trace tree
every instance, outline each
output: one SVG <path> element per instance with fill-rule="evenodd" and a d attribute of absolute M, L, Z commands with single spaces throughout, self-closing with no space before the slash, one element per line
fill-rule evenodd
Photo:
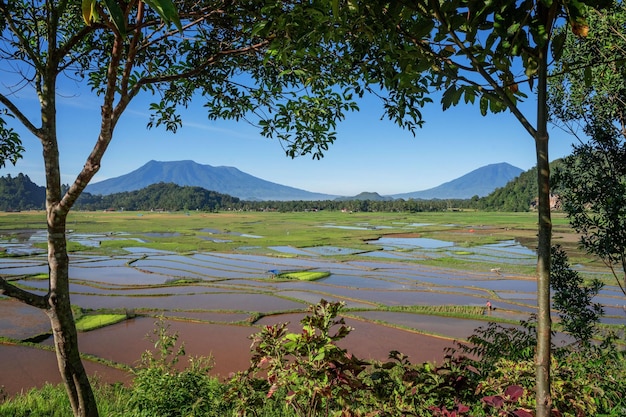
<path fill-rule="evenodd" d="M 441 105 L 444 110 L 461 102 L 472 103 L 478 100 L 481 113 L 510 111 L 534 140 L 537 160 L 538 210 L 537 280 L 538 288 L 538 301 L 536 375 L 537 416 L 548 417 L 551 409 L 550 374 L 551 321 L 550 314 L 550 252 L 551 248 L 550 175 L 548 144 L 547 77 L 551 59 L 559 60 L 569 30 L 554 31 L 560 25 L 568 28 L 577 36 L 585 37 L 590 29 L 585 19 L 587 6 L 600 7 L 600 2 L 590 1 L 528 0 L 524 1 L 500 0 L 487 2 L 459 0 L 453 1 L 421 0 L 410 2 L 377 2 L 350 0 L 344 10 L 343 19 L 352 29 L 353 36 L 350 40 L 367 77 L 375 81 L 391 72 L 397 74 L 392 92 L 409 91 L 415 79 L 441 92 Z M 528 96 L 522 90 L 534 92 L 537 100 L 536 115 L 525 114 L 519 102 Z M 393 110 L 399 115 L 416 103 L 406 102 Z M 379 45 L 378 54 L 369 55 L 371 41 Z"/>
<path fill-rule="evenodd" d="M 182 124 L 177 108 L 189 105 L 193 98 L 204 97 L 209 118 L 248 119 L 259 125 L 263 134 L 284 141 L 287 155 L 311 154 L 318 159 L 335 139 L 334 127 L 347 111 L 357 109 L 351 97 L 355 93 L 362 94 L 371 88 L 350 75 L 351 61 L 338 55 L 343 51 L 332 46 L 340 37 L 328 15 L 329 5 L 323 0 L 311 2 L 251 0 L 243 2 L 147 0 L 141 1 L 112 0 L 54 1 L 0 0 L 0 63 L 14 84 L 4 79 L 0 92 L 0 165 L 18 159 L 22 149 L 19 137 L 8 123 L 18 122 L 41 142 L 46 178 L 46 215 L 48 238 L 49 289 L 45 296 L 26 292 L 0 277 L 0 292 L 43 310 L 50 319 L 60 372 L 76 416 L 98 416 L 97 406 L 79 354 L 76 330 L 71 312 L 68 275 L 69 261 L 65 236 L 67 216 L 76 201 L 100 167 L 102 157 L 113 137 L 118 122 L 132 101 L 142 94 L 155 96 L 149 127 L 162 126 L 173 133 Z M 61 184 L 57 114 L 57 87 L 69 87 L 68 78 L 74 85 L 87 84 L 101 103 L 100 129 L 82 170 L 66 190 Z M 29 99 L 20 99 L 15 91 L 30 92 L 38 98 L 39 112 L 29 111 Z"/>
<path fill-rule="evenodd" d="M 588 253 L 598 256 L 611 270 L 622 291 L 626 296 L 626 72 L 624 64 L 626 57 L 626 6 L 618 1 L 604 14 L 592 14 L 590 20 L 595 29 L 584 42 L 572 39 L 565 43 L 563 57 L 550 81 L 550 102 L 551 116 L 559 125 L 579 138 L 580 142 L 555 175 L 556 188 L 572 226 L 581 236 L 580 243 Z"/>

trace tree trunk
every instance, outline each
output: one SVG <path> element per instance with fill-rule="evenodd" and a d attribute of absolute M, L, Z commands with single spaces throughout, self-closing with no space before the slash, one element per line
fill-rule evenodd
<path fill-rule="evenodd" d="M 65 232 L 66 228 L 66 214 L 55 213 L 49 207 L 48 212 L 48 257 L 50 284 L 47 314 L 50 320 L 53 334 L 59 370 L 68 393 L 74 416 L 79 417 L 98 417 L 98 412 L 96 403 L 91 386 L 81 360 L 78 346 L 77 333 L 70 302 L 69 279 L 69 260 L 67 252 Z"/>
<path fill-rule="evenodd" d="M 548 155 L 548 146 L 549 136 L 547 130 L 547 52 L 546 49 L 540 57 L 538 76 L 538 87 L 537 128 L 535 140 L 537 164 L 538 204 L 537 289 L 538 314 L 537 321 L 537 349 L 535 361 L 536 369 L 536 417 L 550 417 L 551 411 L 550 374 L 551 348 L 550 284 L 551 233 L 552 229 L 550 202 L 550 169 Z"/>

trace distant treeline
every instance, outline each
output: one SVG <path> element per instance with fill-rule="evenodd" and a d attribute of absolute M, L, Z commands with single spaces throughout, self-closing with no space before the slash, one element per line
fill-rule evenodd
<path fill-rule="evenodd" d="M 151 185 L 141 190 L 104 195 L 94 195 L 84 192 L 73 207 L 78 210 L 121 210 L 140 211 L 161 210 L 170 211 L 193 210 L 209 211 L 228 210 L 261 211 L 277 211 L 282 212 L 323 210 L 363 212 L 427 212 L 460 209 L 475 209 L 489 211 L 504 211 L 515 212 L 531 210 L 537 194 L 536 168 L 533 168 L 487 196 L 482 198 L 435 200 L 346 200 L 308 201 L 243 201 L 238 198 L 197 187 L 160 183 Z M 45 208 L 45 188 L 34 184 L 27 175 L 21 174 L 15 177 L 0 177 L 0 211 L 19 211 Z"/>

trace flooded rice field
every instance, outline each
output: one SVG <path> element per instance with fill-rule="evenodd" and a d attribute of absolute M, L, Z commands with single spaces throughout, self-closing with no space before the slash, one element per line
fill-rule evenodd
<path fill-rule="evenodd" d="M 299 331 L 299 322 L 308 306 L 322 299 L 345 302 L 344 318 L 355 329 L 341 344 L 360 358 L 385 360 L 390 350 L 402 351 L 414 361 L 440 361 L 453 340 L 467 338 L 475 328 L 495 319 L 521 320 L 534 313 L 536 284 L 532 278 L 507 271 L 507 265 L 532 265 L 535 261 L 534 251 L 512 241 L 466 248 L 438 239 L 390 237 L 367 242 L 378 247 L 372 250 L 324 246 L 298 248 L 286 245 L 268 246 L 266 255 L 250 253 L 243 247 L 239 253 L 206 252 L 183 255 L 167 251 L 138 247 L 128 248 L 124 254 L 106 256 L 81 253 L 72 255 L 70 272 L 72 303 L 86 310 L 122 311 L 130 313 L 127 321 L 78 335 L 81 351 L 127 368 L 137 365 L 143 351 L 152 347 L 146 337 L 155 327 L 156 317 L 161 316 L 185 344 L 187 354 L 213 356 L 215 374 L 225 378 L 231 373 L 247 368 L 250 357 L 250 336 L 265 325 L 289 322 L 291 331 Z M 7 343 L 0 344 L 0 383 L 9 394 L 50 381 L 59 382 L 54 354 L 43 348 L 52 346 L 52 339 L 43 337 L 38 349 Z M 31 245 L 43 238 L 40 233 L 23 231 L 0 243 L 8 254 L 21 256 L 0 258 L 0 274 L 24 288 L 39 293 L 47 292 L 47 267 L 45 255 Z M 49 332 L 49 320 L 41 311 L 0 296 L 0 336 L 18 341 L 30 339 Z M 419 306 L 462 306 L 481 309 L 489 300 L 495 308 L 483 317 L 471 320 L 422 314 Z M 466 271 L 422 265 L 418 261 L 441 256 L 453 257 L 470 262 L 491 262 L 498 267 L 482 271 Z M 609 314 L 606 323 L 621 319 L 623 299 L 609 286 L 599 298 Z M 99 374 L 105 381 L 129 381 L 129 373 L 117 367 L 86 361 L 90 372 Z M 312 282 L 276 279 L 280 272 L 296 270 L 328 271 L 331 276 Z M 68 237 L 94 248 L 101 240 L 119 238 L 118 234 L 77 235 Z M 145 234 L 146 239 L 161 237 L 160 233 Z M 202 229 L 209 235 L 220 231 Z M 401 306 L 406 311 L 388 311 Z M 356 229 L 371 227 L 357 224 Z M 329 224 L 321 227 L 343 227 Z"/>

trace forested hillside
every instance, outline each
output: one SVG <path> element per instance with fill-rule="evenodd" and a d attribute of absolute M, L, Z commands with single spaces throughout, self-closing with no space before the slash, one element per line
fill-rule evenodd
<path fill-rule="evenodd" d="M 192 210 L 213 211 L 232 207 L 238 205 L 240 201 L 238 198 L 197 187 L 176 185 L 171 183 L 160 183 L 151 185 L 140 190 L 106 195 L 96 195 L 84 194 L 77 200 L 76 209 L 99 210 L 105 209 L 138 211 L 155 210 L 177 211 L 182 210 Z"/>
<path fill-rule="evenodd" d="M 226 208 L 239 207 L 241 203 L 239 199 L 228 195 L 206 190 L 200 187 L 180 186 L 173 184 L 158 183 L 137 191 L 121 193 L 104 196 L 83 193 L 74 207 L 79 210 L 104 210 L 108 209 L 119 210 L 166 210 L 170 211 L 189 210 L 215 211 Z M 34 184 L 27 175 L 20 174 L 16 177 L 0 177 L 0 211 L 42 210 L 45 208 L 45 188 Z"/>
<path fill-rule="evenodd" d="M 5 177 L 0 177 L 0 211 L 16 211 L 36 209 L 43 209 L 45 204 L 45 187 L 41 187 L 32 182 L 28 176 L 21 173 L 14 177 L 8 175 Z"/>
<path fill-rule="evenodd" d="M 476 209 L 487 210 L 511 212 L 529 211 L 538 194 L 537 187 L 537 169 L 534 167 L 523 173 L 503 187 L 497 189 L 489 195 L 478 200 Z M 550 165 L 552 173 L 562 163 L 561 159 L 553 161 Z"/>

